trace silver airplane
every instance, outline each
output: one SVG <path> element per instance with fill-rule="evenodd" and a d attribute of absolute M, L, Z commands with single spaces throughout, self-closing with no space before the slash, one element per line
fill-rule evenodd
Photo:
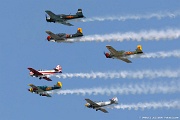
<path fill-rule="evenodd" d="M 95 109 L 97 112 L 99 110 L 105 113 L 108 113 L 108 111 L 102 107 L 107 106 L 113 104 L 118 104 L 118 98 L 116 97 L 113 98 L 109 100 L 111 101 L 101 102 L 95 102 L 89 99 L 84 99 L 88 102 L 85 104 L 86 107 Z"/>

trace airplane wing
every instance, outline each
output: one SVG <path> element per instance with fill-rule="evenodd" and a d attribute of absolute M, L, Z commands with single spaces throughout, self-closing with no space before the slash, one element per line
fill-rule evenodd
<path fill-rule="evenodd" d="M 53 97 L 47 93 L 46 94 L 47 97 Z"/>
<path fill-rule="evenodd" d="M 102 107 L 100 106 L 91 100 L 89 99 L 85 99 L 88 103 L 94 107 Z"/>
<path fill-rule="evenodd" d="M 53 81 L 51 79 L 47 77 L 44 77 L 42 78 L 48 81 Z"/>
<path fill-rule="evenodd" d="M 107 48 L 111 53 L 115 55 L 116 54 L 118 54 L 118 51 L 117 51 L 111 46 L 108 45 L 106 46 Z"/>
<path fill-rule="evenodd" d="M 109 113 L 108 112 L 107 110 L 103 108 L 99 108 L 99 110 L 105 113 Z"/>
<path fill-rule="evenodd" d="M 132 63 L 129 59 L 121 57 L 119 57 L 117 58 L 127 63 Z"/>
<path fill-rule="evenodd" d="M 43 92 L 45 91 L 36 86 L 32 84 L 29 84 L 30 87 L 37 89 L 37 92 Z"/>
<path fill-rule="evenodd" d="M 36 75 L 43 75 L 43 74 L 32 68 L 27 68 L 34 73 Z"/>
<path fill-rule="evenodd" d="M 55 34 L 50 31 L 46 31 L 46 33 L 56 40 L 61 39 L 59 36 Z"/>
<path fill-rule="evenodd" d="M 58 18 L 57 15 L 56 15 L 52 12 L 48 10 L 44 11 L 53 19 L 57 19 Z"/>
<path fill-rule="evenodd" d="M 74 26 L 72 24 L 65 21 L 59 23 L 69 26 Z"/>

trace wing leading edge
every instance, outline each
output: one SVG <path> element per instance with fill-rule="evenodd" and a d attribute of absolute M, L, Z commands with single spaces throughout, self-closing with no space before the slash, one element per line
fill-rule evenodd
<path fill-rule="evenodd" d="M 105 113 L 108 113 L 108 111 L 100 106 L 101 105 L 96 104 L 96 103 L 89 99 L 84 99 L 97 110 L 99 110 Z"/>
<path fill-rule="evenodd" d="M 100 106 L 91 100 L 89 99 L 85 99 L 86 101 L 94 107 L 102 107 Z"/>
<path fill-rule="evenodd" d="M 56 40 L 61 39 L 58 35 L 55 34 L 50 31 L 46 31 L 46 33 L 52 37 L 52 38 Z"/>
<path fill-rule="evenodd" d="M 27 68 L 36 75 L 43 75 L 43 74 L 32 68 Z"/>
<path fill-rule="evenodd" d="M 117 55 L 118 53 L 119 52 L 115 50 L 112 46 L 108 45 L 106 46 L 109 51 L 114 55 Z"/>
<path fill-rule="evenodd" d="M 103 108 L 99 108 L 99 110 L 105 113 L 109 113 L 108 112 L 107 110 Z"/>
<path fill-rule="evenodd" d="M 119 59 L 127 63 L 132 63 L 129 59 L 121 57 L 116 57 Z"/>

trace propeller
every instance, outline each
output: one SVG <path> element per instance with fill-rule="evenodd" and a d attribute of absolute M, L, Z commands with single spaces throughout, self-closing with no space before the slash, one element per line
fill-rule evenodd
<path fill-rule="evenodd" d="M 111 58 L 109 53 L 105 53 L 104 51 L 104 55 L 107 57 L 105 58 Z"/>
<path fill-rule="evenodd" d="M 45 14 L 46 22 L 47 20 L 47 14 Z"/>
<path fill-rule="evenodd" d="M 45 14 L 45 17 L 47 22 L 50 21 L 50 16 L 49 18 L 47 14 Z"/>

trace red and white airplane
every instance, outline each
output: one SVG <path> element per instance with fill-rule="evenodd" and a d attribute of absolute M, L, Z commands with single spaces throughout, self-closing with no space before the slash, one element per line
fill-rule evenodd
<path fill-rule="evenodd" d="M 36 70 L 32 68 L 28 68 L 30 71 L 29 75 L 33 77 L 39 77 L 39 79 L 44 79 L 48 81 L 53 81 L 47 76 L 57 73 L 62 73 L 62 67 L 59 65 L 57 65 L 56 68 L 55 68 L 52 70 Z"/>

